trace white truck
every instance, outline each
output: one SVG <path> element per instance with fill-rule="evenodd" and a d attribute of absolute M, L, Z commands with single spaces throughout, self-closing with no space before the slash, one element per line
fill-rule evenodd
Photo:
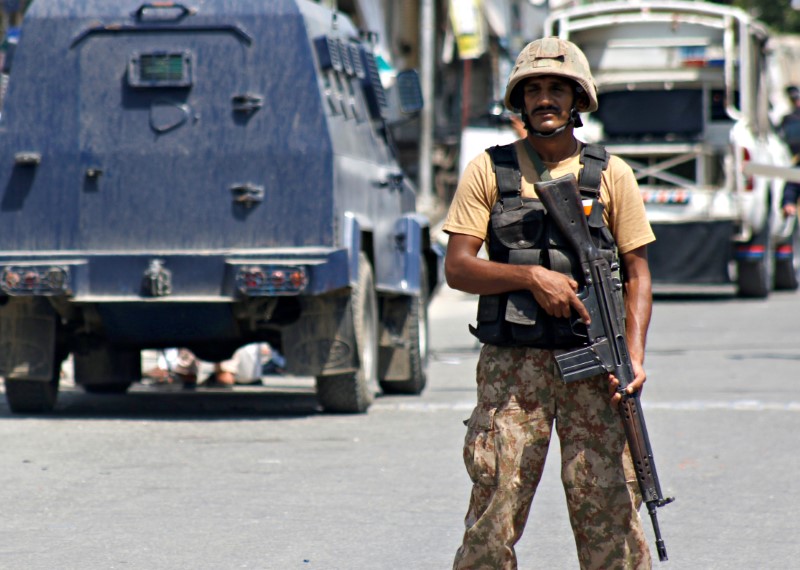
<path fill-rule="evenodd" d="M 781 89 L 770 72 L 769 29 L 740 9 L 697 1 L 666 0 L 598 1 L 552 11 L 545 24 L 545 35 L 557 35 L 578 44 L 588 57 L 599 90 L 599 110 L 584 119 L 585 126 L 579 135 L 588 142 L 599 142 L 628 162 L 635 172 L 657 240 L 648 250 L 654 284 L 686 285 L 734 283 L 740 296 L 765 298 L 772 289 L 798 289 L 797 219 L 785 220 L 780 209 L 783 187 L 792 162 L 790 151 L 780 138 L 770 119 L 769 96 Z"/>

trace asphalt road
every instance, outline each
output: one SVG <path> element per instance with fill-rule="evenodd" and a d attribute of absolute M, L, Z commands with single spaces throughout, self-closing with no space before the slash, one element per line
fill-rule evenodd
<path fill-rule="evenodd" d="M 126 396 L 92 396 L 65 385 L 54 414 L 40 417 L 12 416 L 4 402 L 0 403 L 0 496 L 5 515 L 0 519 L 0 569 L 337 569 L 447 569 L 459 544 L 470 485 L 460 456 L 464 424 L 474 402 L 474 371 L 478 348 L 465 327 L 474 317 L 475 298 L 445 289 L 432 304 L 430 386 L 421 397 L 381 397 L 363 416 L 332 416 L 319 413 L 309 378 L 268 377 L 263 387 L 241 387 L 232 392 L 198 391 L 194 393 L 138 386 Z M 800 567 L 797 433 L 800 429 L 800 294 L 776 294 L 766 301 L 742 301 L 720 292 L 696 296 L 676 295 L 657 298 L 649 342 L 644 408 L 664 493 L 678 498 L 658 513 L 671 561 L 656 566 L 673 569 L 784 569 Z M 578 567 L 558 473 L 558 446 L 555 440 L 525 534 L 517 547 L 520 568 L 572 569 Z"/>

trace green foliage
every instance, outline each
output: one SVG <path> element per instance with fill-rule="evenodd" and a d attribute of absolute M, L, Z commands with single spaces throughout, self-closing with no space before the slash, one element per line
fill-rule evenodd
<path fill-rule="evenodd" d="M 783 33 L 800 33 L 800 10 L 794 10 L 791 6 L 791 0 L 715 0 L 714 3 L 729 5 L 733 5 L 743 9 L 750 14 L 764 22 L 774 30 Z"/>

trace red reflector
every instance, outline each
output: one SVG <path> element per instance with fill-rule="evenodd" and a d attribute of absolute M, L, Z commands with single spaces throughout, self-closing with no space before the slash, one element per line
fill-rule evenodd
<path fill-rule="evenodd" d="M 244 280 L 245 284 L 248 288 L 253 288 L 258 287 L 262 283 L 264 279 L 264 274 L 260 271 L 257 270 L 253 271 L 245 272 L 244 276 Z"/>
<path fill-rule="evenodd" d="M 306 283 L 306 276 L 304 272 L 298 271 L 296 270 L 291 273 L 289 277 L 290 282 L 292 286 L 298 289 L 305 287 Z"/>
<path fill-rule="evenodd" d="M 26 289 L 31 289 L 31 290 L 36 288 L 39 282 L 39 275 L 35 272 L 31 271 L 24 274 L 23 280 L 23 284 Z"/>
<path fill-rule="evenodd" d="M 763 254 L 765 251 L 765 246 L 761 245 L 751 245 L 747 246 L 740 246 L 736 249 L 741 252 L 754 253 L 758 253 Z"/>

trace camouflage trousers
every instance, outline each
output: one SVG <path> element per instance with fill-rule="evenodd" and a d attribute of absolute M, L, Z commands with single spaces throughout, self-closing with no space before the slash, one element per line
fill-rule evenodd
<path fill-rule="evenodd" d="M 563 383 L 556 369 L 552 351 L 530 348 L 483 345 L 477 369 L 478 403 L 467 423 L 468 428 L 464 448 L 464 459 L 473 487 L 465 522 L 466 530 L 453 566 L 454 570 L 510 570 L 518 568 L 514 547 L 522 535 L 536 489 L 541 477 L 554 424 L 561 444 L 561 475 L 581 569 L 647 569 L 651 567 L 651 557 L 637 509 L 641 503 L 619 413 L 610 404 L 606 378 L 600 376 L 568 385 Z"/>

